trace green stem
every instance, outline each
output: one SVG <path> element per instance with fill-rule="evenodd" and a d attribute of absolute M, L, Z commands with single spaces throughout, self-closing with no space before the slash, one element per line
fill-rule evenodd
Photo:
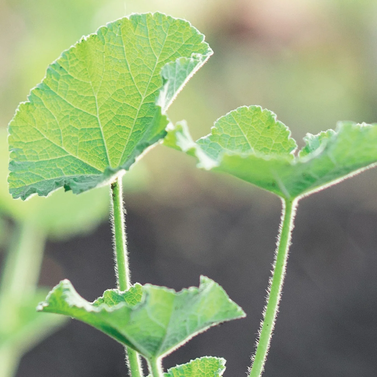
<path fill-rule="evenodd" d="M 131 284 L 130 281 L 129 265 L 128 256 L 124 214 L 123 199 L 122 184 L 121 177 L 119 177 L 111 184 L 113 211 L 113 226 L 114 246 L 114 250 L 116 262 L 116 273 L 118 289 L 125 291 L 129 289 Z"/>
<path fill-rule="evenodd" d="M 259 334 L 259 338 L 255 355 L 253 358 L 252 366 L 249 377 L 260 377 L 263 372 L 273 332 L 278 311 L 286 269 L 288 253 L 293 226 L 295 211 L 297 204 L 297 200 L 283 200 L 283 208 L 278 245 L 275 256 L 275 261 L 274 270 L 270 282 L 269 294 L 263 320 Z"/>
<path fill-rule="evenodd" d="M 122 178 L 118 177 L 111 185 L 111 190 L 113 227 L 114 247 L 114 251 L 116 263 L 115 270 L 117 281 L 118 289 L 122 291 L 128 290 L 131 287 L 130 278 L 129 266 L 125 228 L 122 182 Z M 141 377 L 143 376 L 139 354 L 130 347 L 125 347 L 126 351 L 127 364 L 132 377 Z"/>
<path fill-rule="evenodd" d="M 13 313 L 17 308 L 19 303 L 26 296 L 34 294 L 38 282 L 43 255 L 45 240 L 45 236 L 32 225 L 31 221 L 25 221 L 20 223 L 13 237 L 10 249 L 8 251 L 0 285 L 0 312 L 2 312 L 2 325 L 6 326 L 7 320 L 13 321 L 14 317 Z"/>
<path fill-rule="evenodd" d="M 33 295 L 37 286 L 42 261 L 45 242 L 45 236 L 34 227 L 31 221 L 24 221 L 19 224 L 12 238 L 12 242 L 7 254 L 4 269 L 2 273 L 0 287 L 0 332 L 6 333 L 12 330 L 19 317 L 20 304 L 24 298 Z M 9 346 L 9 347 L 4 346 L 0 348 L 0 373 L 1 377 L 13 377 L 16 373 L 19 362 L 26 349 Z"/>
<path fill-rule="evenodd" d="M 1 348 L 0 349 L 0 376 L 3 377 L 12 377 L 16 375 L 16 373 L 18 366 L 20 357 L 18 352 L 15 352 L 12 348 L 8 347 L 3 347 Z"/>
<path fill-rule="evenodd" d="M 148 364 L 150 372 L 152 376 L 153 377 L 163 377 L 163 372 L 160 358 L 152 358 L 148 360 Z"/>

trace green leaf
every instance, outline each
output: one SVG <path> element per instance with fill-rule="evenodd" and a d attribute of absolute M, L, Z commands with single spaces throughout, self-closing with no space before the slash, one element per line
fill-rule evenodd
<path fill-rule="evenodd" d="M 218 119 L 212 129 L 212 134 L 198 141 L 198 145 L 213 159 L 217 160 L 221 154 L 228 153 L 237 153 L 241 154 L 246 153 L 256 153 L 266 155 L 275 155 L 284 156 L 293 159 L 292 153 L 297 146 L 295 141 L 290 136 L 290 132 L 286 126 L 276 119 L 276 115 L 268 110 L 264 110 L 256 105 L 249 107 L 241 107 Z"/>
<path fill-rule="evenodd" d="M 271 192 L 285 199 L 292 199 L 310 194 L 376 165 L 377 161 L 377 125 L 359 124 L 351 122 L 338 122 L 336 131 L 331 130 L 315 135 L 308 134 L 305 139 L 306 146 L 295 156 L 296 143 L 290 136 L 289 129 L 283 124 L 276 120 L 276 115 L 268 110 L 262 110 L 259 106 L 242 107 L 227 114 L 216 122 L 211 134 L 194 142 L 189 134 L 187 127 L 184 123 L 177 124 L 174 129 L 170 129 L 163 144 L 181 150 L 197 158 L 199 162 L 198 166 L 210 170 L 226 172 Z"/>
<path fill-rule="evenodd" d="M 8 169 L 8 158 L 6 132 L 5 128 L 0 131 L 0 213 L 10 217 L 17 222 L 32 222 L 34 227 L 45 234 L 50 238 L 57 239 L 65 238 L 90 231 L 96 227 L 99 223 L 108 217 L 109 211 L 109 191 L 107 187 L 100 188 L 86 193 L 78 197 L 69 192 L 65 194 L 62 189 L 47 198 L 33 197 L 24 202 L 20 200 L 14 200 L 9 193 L 7 181 Z"/>
<path fill-rule="evenodd" d="M 117 290 L 111 289 L 104 292 L 103 296 L 99 298 L 92 303 L 93 306 L 98 308 L 103 304 L 109 307 L 113 307 L 121 303 L 125 303 L 131 307 L 136 305 L 141 302 L 143 294 L 143 288 L 140 284 L 136 284 L 131 288 L 127 292 L 123 293 Z M 66 283 L 70 284 L 69 282 Z"/>
<path fill-rule="evenodd" d="M 136 14 L 111 23 L 85 38 L 63 53 L 61 57 L 49 66 L 45 78 L 30 94 L 27 102 L 21 104 L 9 126 L 11 159 L 9 167 L 11 172 L 9 177 L 10 191 L 13 197 L 25 199 L 34 193 L 44 196 L 62 186 L 76 194 L 107 183 L 121 170 L 128 170 L 142 152 L 165 136 L 168 122 L 165 111 L 188 80 L 205 62 L 212 53 L 202 34 L 185 21 L 156 13 L 152 14 Z"/>
<path fill-rule="evenodd" d="M 225 370 L 225 365 L 226 361 L 222 358 L 212 357 L 203 357 L 191 361 L 188 363 L 171 368 L 165 374 L 164 372 L 164 377 L 221 377 Z"/>
<path fill-rule="evenodd" d="M 55 287 L 44 302 L 39 305 L 37 310 L 67 315 L 87 323 L 93 326 L 122 343 L 133 348 L 148 359 L 165 356 L 197 334 L 216 324 L 245 316 L 241 308 L 231 301 L 224 290 L 217 284 L 209 278 L 201 277 L 200 288 L 192 287 L 179 292 L 163 287 L 154 286 L 148 284 L 144 286 L 136 285 L 126 292 L 115 290 L 106 291 L 104 296 L 91 304 L 79 296 L 69 281 L 65 280 Z"/>

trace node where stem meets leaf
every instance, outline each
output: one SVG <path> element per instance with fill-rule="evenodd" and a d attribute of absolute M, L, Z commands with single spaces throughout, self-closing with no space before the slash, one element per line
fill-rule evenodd
<path fill-rule="evenodd" d="M 276 115 L 268 110 L 264 110 L 258 106 L 249 107 L 241 107 L 220 118 L 216 121 L 211 134 L 194 142 L 191 137 L 184 122 L 179 123 L 169 131 L 163 143 L 170 147 L 181 150 L 197 158 L 199 162 L 198 166 L 210 170 L 226 172 L 271 192 L 285 199 L 289 200 L 310 194 L 375 165 L 377 161 L 377 125 L 359 124 L 351 122 L 338 122 L 336 131 L 331 130 L 315 135 L 308 134 L 305 139 L 306 146 L 295 156 L 296 143 L 290 136 L 290 131 L 284 124 L 276 120 Z"/>
<path fill-rule="evenodd" d="M 199 288 L 193 287 L 177 292 L 167 288 L 147 284 L 143 286 L 137 284 L 124 293 L 117 290 L 107 290 L 103 297 L 91 303 L 79 296 L 69 281 L 65 279 L 51 291 L 46 300 L 38 306 L 37 310 L 67 315 L 87 323 L 93 326 L 127 346 L 131 347 L 148 359 L 162 357 L 168 354 L 197 334 L 204 331 L 208 328 L 222 322 L 244 317 L 246 315 L 239 306 L 229 299 L 226 293 L 217 283 L 206 277 L 201 277 Z"/>
<path fill-rule="evenodd" d="M 203 36 L 186 21 L 156 13 L 152 14 L 137 14 L 110 23 L 99 29 L 96 33 L 84 38 L 62 54 L 60 58 L 50 65 L 43 81 L 31 91 L 27 102 L 21 104 L 9 126 L 9 141 L 11 154 L 9 183 L 12 197 L 25 199 L 34 193 L 44 196 L 62 186 L 76 194 L 106 183 L 120 170 L 128 170 L 142 152 L 165 136 L 168 120 L 164 113 L 189 78 L 202 66 L 212 53 Z"/>

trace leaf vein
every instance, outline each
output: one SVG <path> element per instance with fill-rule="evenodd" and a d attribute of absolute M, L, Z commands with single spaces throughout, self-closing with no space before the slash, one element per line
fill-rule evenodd
<path fill-rule="evenodd" d="M 126 141 L 125 146 L 122 153 L 118 163 L 118 165 L 121 165 L 122 159 L 123 161 L 124 154 L 127 148 L 129 141 L 134 129 L 140 111 L 146 97 L 146 94 L 152 79 L 155 73 L 155 71 L 158 65 L 161 54 L 165 45 L 170 28 L 170 23 L 164 39 L 160 53 L 157 59 L 153 70 L 150 76 L 149 81 L 145 89 L 145 91 L 140 102 L 140 104 L 135 117 Z M 122 38 L 124 48 L 125 51 L 125 44 L 124 46 L 123 36 Z"/>

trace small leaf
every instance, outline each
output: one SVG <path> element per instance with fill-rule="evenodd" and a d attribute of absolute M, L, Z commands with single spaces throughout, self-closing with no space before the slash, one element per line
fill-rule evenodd
<path fill-rule="evenodd" d="M 274 155 L 285 156 L 293 159 L 292 153 L 297 147 L 296 142 L 291 138 L 289 129 L 282 123 L 276 119 L 276 115 L 268 110 L 264 110 L 258 106 L 253 106 L 247 107 L 243 106 L 218 119 L 212 129 L 212 134 L 198 140 L 198 145 L 213 159 L 217 160 L 221 154 L 228 153 L 248 154 L 251 153 L 267 155 Z"/>
<path fill-rule="evenodd" d="M 109 307 L 113 307 L 121 303 L 125 303 L 130 306 L 134 306 L 141 302 L 142 297 L 143 293 L 143 289 L 140 284 L 136 284 L 125 293 L 121 293 L 120 291 L 111 289 L 105 291 L 102 297 L 99 298 L 92 303 L 93 307 L 98 307 L 103 304 L 107 305 Z"/>
<path fill-rule="evenodd" d="M 221 358 L 213 357 L 203 357 L 193 360 L 188 363 L 171 368 L 165 374 L 164 372 L 164 377 L 221 377 L 225 370 L 225 359 Z"/>
<path fill-rule="evenodd" d="M 148 359 L 165 356 L 197 334 L 216 324 L 245 316 L 241 308 L 231 301 L 224 290 L 217 284 L 209 278 L 201 277 L 200 288 L 190 287 L 179 292 L 163 287 L 154 286 L 148 284 L 144 286 L 136 285 L 126 292 L 115 290 L 106 291 L 104 297 L 98 299 L 94 303 L 90 303 L 79 296 L 69 281 L 65 280 L 55 287 L 44 302 L 39 305 L 37 310 L 67 315 L 87 323 L 93 326 L 122 343 L 133 348 Z"/>
<path fill-rule="evenodd" d="M 305 145 L 299 153 L 299 156 L 302 158 L 317 150 L 322 146 L 324 146 L 328 141 L 332 137 L 337 133 L 333 130 L 329 129 L 329 130 L 321 132 L 317 135 L 308 134 L 304 137 Z"/>
<path fill-rule="evenodd" d="M 233 111 L 221 118 L 216 122 L 211 134 L 194 143 L 184 123 L 177 124 L 175 128 L 170 130 L 164 142 L 165 145 L 178 149 L 196 157 L 199 161 L 198 166 L 210 170 L 226 172 L 271 192 L 285 199 L 291 199 L 310 194 L 373 166 L 377 163 L 377 125 L 358 124 L 350 122 L 339 122 L 336 131 L 330 129 L 315 136 L 308 133 L 305 139 L 306 144 L 296 157 L 294 153 L 296 144 L 291 138 L 288 128 L 277 120 L 273 113 L 255 106 L 243 107 Z"/>
<path fill-rule="evenodd" d="M 61 186 L 77 194 L 108 182 L 121 170 L 128 170 L 142 152 L 165 136 L 168 122 L 165 111 L 188 80 L 205 62 L 212 53 L 202 34 L 185 21 L 156 13 L 152 14 L 136 14 L 108 24 L 64 52 L 61 57 L 49 66 L 45 78 L 30 94 L 27 102 L 21 104 L 9 126 L 9 141 L 11 154 L 9 183 L 12 197 L 25 199 L 34 193 L 44 197 Z"/>

